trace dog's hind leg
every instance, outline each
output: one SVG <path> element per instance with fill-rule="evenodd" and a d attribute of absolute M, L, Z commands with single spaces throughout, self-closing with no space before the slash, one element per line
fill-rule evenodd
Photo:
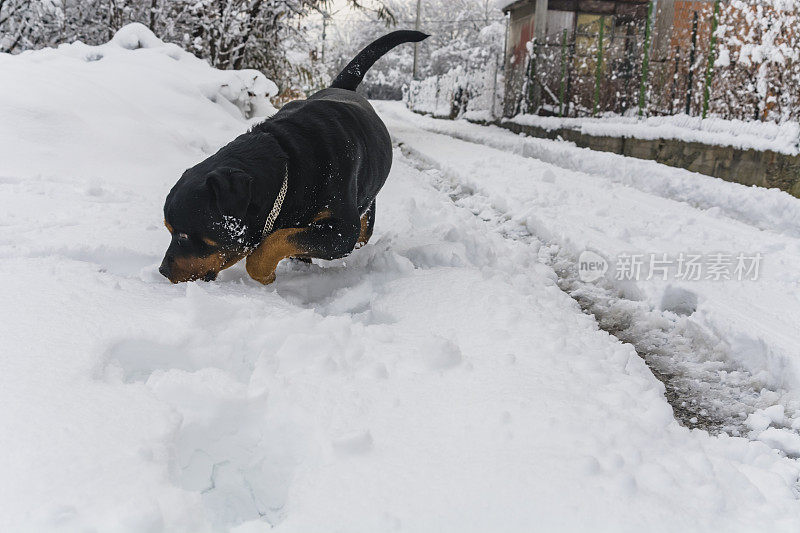
<path fill-rule="evenodd" d="M 374 199 L 372 203 L 364 214 L 360 217 L 360 232 L 355 248 L 357 249 L 367 244 L 373 233 L 375 221 L 375 210 L 376 202 Z"/>

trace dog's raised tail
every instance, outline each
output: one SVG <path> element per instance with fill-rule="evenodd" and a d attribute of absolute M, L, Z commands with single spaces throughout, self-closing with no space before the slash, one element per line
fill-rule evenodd
<path fill-rule="evenodd" d="M 362 81 L 365 74 L 377 60 L 397 45 L 408 42 L 419 42 L 425 39 L 430 35 L 417 31 L 409 30 L 400 30 L 388 34 L 374 41 L 361 51 L 338 75 L 329 87 L 355 90 Z"/>

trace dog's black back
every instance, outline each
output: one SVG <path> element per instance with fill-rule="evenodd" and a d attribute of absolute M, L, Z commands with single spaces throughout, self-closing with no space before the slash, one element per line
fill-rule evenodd
<path fill-rule="evenodd" d="M 289 183 L 302 192 L 291 198 L 294 205 L 287 204 L 278 220 L 278 224 L 301 224 L 308 221 L 329 206 L 328 203 L 341 201 L 343 195 L 354 195 L 359 216 L 369 207 L 388 176 L 391 165 L 391 141 L 387 129 L 366 99 L 350 90 L 329 87 L 318 92 L 306 100 L 292 102 L 283 107 L 275 116 L 255 127 L 254 131 L 269 133 L 278 143 L 291 162 L 289 166 Z"/>

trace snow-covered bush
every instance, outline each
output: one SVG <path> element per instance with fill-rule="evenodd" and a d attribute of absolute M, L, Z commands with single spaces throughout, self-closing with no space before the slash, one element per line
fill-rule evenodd
<path fill-rule="evenodd" d="M 429 63 L 424 69 L 430 74 L 423 79 L 411 81 L 403 96 L 409 108 L 415 111 L 443 117 L 465 116 L 481 120 L 493 120 L 501 111 L 505 84 L 502 71 L 502 49 L 504 24 L 500 22 L 491 22 L 474 31 L 474 35 L 449 40 L 430 53 Z"/>
<path fill-rule="evenodd" d="M 420 80 L 412 81 L 405 90 L 404 99 L 408 107 L 414 111 L 439 117 L 457 118 L 462 116 L 468 119 L 490 121 L 497 117 L 502 107 L 504 82 L 498 65 L 480 70 L 466 71 L 461 65 L 440 76 L 433 76 Z"/>
<path fill-rule="evenodd" d="M 438 117 L 454 118 L 461 113 L 465 87 L 467 83 L 466 74 L 464 68 L 460 66 L 440 76 L 432 76 L 423 80 L 412 81 L 407 92 L 407 104 L 410 109 Z"/>
<path fill-rule="evenodd" d="M 444 112 L 438 112 L 439 82 L 439 76 L 433 76 L 420 80 L 415 80 L 405 87 L 404 98 L 407 106 L 411 109 L 417 112 L 439 116 L 449 116 L 450 112 L 449 105 Z"/>
<path fill-rule="evenodd" d="M 718 25 L 715 35 L 713 65 L 709 65 L 714 2 L 703 4 L 697 8 L 698 19 L 697 48 L 675 46 L 660 63 L 654 63 L 650 80 L 648 113 L 653 114 L 674 114 L 682 111 L 699 116 L 703 110 L 706 88 L 706 75 L 710 66 L 711 82 L 708 88 L 708 115 L 726 119 L 783 122 L 800 118 L 800 4 L 795 0 L 721 0 L 719 4 Z M 689 43 L 692 35 L 686 29 L 677 31 L 677 40 Z"/>
<path fill-rule="evenodd" d="M 715 70 L 711 94 L 711 112 L 728 118 L 779 121 L 800 119 L 800 4 L 795 0 L 731 0 L 721 4 L 720 23 L 717 33 L 719 41 L 719 49 L 714 66 Z"/>

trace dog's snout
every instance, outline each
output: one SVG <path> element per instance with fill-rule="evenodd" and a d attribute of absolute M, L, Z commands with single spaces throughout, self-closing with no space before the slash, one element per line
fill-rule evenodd
<path fill-rule="evenodd" d="M 170 255 L 166 255 L 159 268 L 159 272 L 165 277 L 170 278 L 171 276 L 171 268 L 174 262 L 174 256 Z"/>

